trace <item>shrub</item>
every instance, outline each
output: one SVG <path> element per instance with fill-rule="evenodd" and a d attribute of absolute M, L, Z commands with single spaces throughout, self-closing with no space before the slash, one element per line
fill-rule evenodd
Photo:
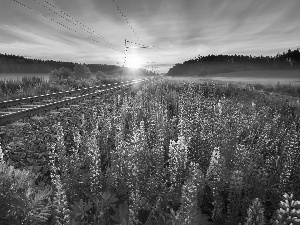
<path fill-rule="evenodd" d="M 100 71 L 99 70 L 96 74 L 96 79 L 99 80 L 104 79 L 102 78 L 107 78 L 107 76 L 104 72 Z"/>
<path fill-rule="evenodd" d="M 28 170 L 22 170 L 16 169 L 12 166 L 7 164 L 3 159 L 3 154 L 0 146 L 0 224 L 40 224 L 47 221 L 51 214 L 51 203 L 49 199 L 52 192 L 51 188 L 48 186 L 34 186 L 35 175 Z"/>
<path fill-rule="evenodd" d="M 84 64 L 76 64 L 74 68 L 74 73 L 73 71 L 75 78 L 75 79 L 79 79 L 90 78 L 91 74 L 91 73 L 88 67 Z"/>
<path fill-rule="evenodd" d="M 50 77 L 49 81 L 52 82 L 50 81 L 55 81 L 63 79 L 68 79 L 72 77 L 73 77 L 73 75 L 71 71 L 72 70 L 67 69 L 63 67 L 62 67 L 58 70 L 54 70 L 50 73 Z"/>

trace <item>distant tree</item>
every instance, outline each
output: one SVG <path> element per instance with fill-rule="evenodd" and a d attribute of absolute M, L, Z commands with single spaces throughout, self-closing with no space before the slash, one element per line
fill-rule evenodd
<path fill-rule="evenodd" d="M 65 79 L 70 79 L 73 75 L 71 71 L 72 70 L 67 69 L 63 67 L 62 67 L 58 70 L 56 70 L 56 69 L 50 72 L 50 81 L 60 80 Z"/>
<path fill-rule="evenodd" d="M 76 64 L 74 68 L 74 73 L 73 71 L 75 78 L 75 79 L 79 79 L 90 78 L 91 74 L 91 73 L 88 67 L 84 64 Z"/>
<path fill-rule="evenodd" d="M 96 74 L 96 79 L 99 80 L 100 80 L 107 77 L 107 76 L 104 72 L 100 71 L 99 70 Z"/>

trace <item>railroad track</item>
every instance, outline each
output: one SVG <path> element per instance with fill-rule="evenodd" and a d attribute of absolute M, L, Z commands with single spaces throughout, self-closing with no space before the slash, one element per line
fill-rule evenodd
<path fill-rule="evenodd" d="M 147 78 L 128 81 L 86 88 L 81 89 L 77 89 L 63 92 L 54 93 L 43 95 L 24 98 L 0 102 L 0 127 L 8 124 L 15 125 L 12 123 L 29 116 L 33 116 L 46 111 L 50 111 L 54 109 L 61 108 L 67 105 L 71 107 L 79 106 L 78 103 L 83 100 L 89 98 L 111 91 L 128 87 L 145 82 L 150 81 L 156 77 Z"/>

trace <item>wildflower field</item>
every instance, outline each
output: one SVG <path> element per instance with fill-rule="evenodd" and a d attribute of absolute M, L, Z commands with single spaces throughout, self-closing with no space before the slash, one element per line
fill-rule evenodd
<path fill-rule="evenodd" d="M 300 192 L 299 108 L 283 100 L 231 85 L 223 86 L 212 83 L 189 83 L 175 82 L 162 79 L 125 91 L 124 90 L 86 101 L 84 105 L 61 114 L 53 115 L 39 121 L 28 121 L 29 125 L 17 130 L 9 130 L 6 140 L 2 140 L 2 149 L 0 153 L 0 224 L 120 224 L 124 225 L 151 224 L 189 225 L 198 224 L 260 225 L 267 224 L 300 224 Z M 208 217 L 211 223 L 203 220 Z"/>

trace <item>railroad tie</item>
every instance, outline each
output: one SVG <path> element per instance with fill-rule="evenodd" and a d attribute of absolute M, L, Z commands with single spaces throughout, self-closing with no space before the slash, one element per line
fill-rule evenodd
<path fill-rule="evenodd" d="M 30 118 L 33 120 L 41 120 L 46 119 L 46 117 L 38 116 L 34 116 Z"/>
<path fill-rule="evenodd" d="M 56 115 L 61 113 L 62 112 L 54 111 L 50 111 L 50 114 Z"/>
<path fill-rule="evenodd" d="M 42 99 L 44 100 L 40 100 L 45 103 L 50 103 L 54 101 L 50 99 Z"/>
<path fill-rule="evenodd" d="M 59 108 L 59 110 L 64 111 L 70 111 L 72 109 L 68 108 Z"/>
<path fill-rule="evenodd" d="M 21 105 L 22 109 L 23 107 L 26 108 L 33 108 L 43 106 L 45 105 L 35 104 L 37 105 Z"/>
<path fill-rule="evenodd" d="M 9 107 L 11 108 L 7 108 L 7 110 L 13 111 L 13 112 L 25 110 L 32 109 L 30 108 L 19 108 Z"/>
<path fill-rule="evenodd" d="M 64 96 L 66 97 L 63 97 L 64 100 L 72 99 L 76 97 Z"/>
<path fill-rule="evenodd" d="M 13 113 L 15 112 L 2 111 L 0 111 L 0 117 L 3 113 L 4 115 Z"/>
<path fill-rule="evenodd" d="M 17 122 L 13 122 L 15 123 L 8 124 L 8 126 L 17 127 L 23 127 L 27 125 L 29 125 L 29 123 Z"/>

